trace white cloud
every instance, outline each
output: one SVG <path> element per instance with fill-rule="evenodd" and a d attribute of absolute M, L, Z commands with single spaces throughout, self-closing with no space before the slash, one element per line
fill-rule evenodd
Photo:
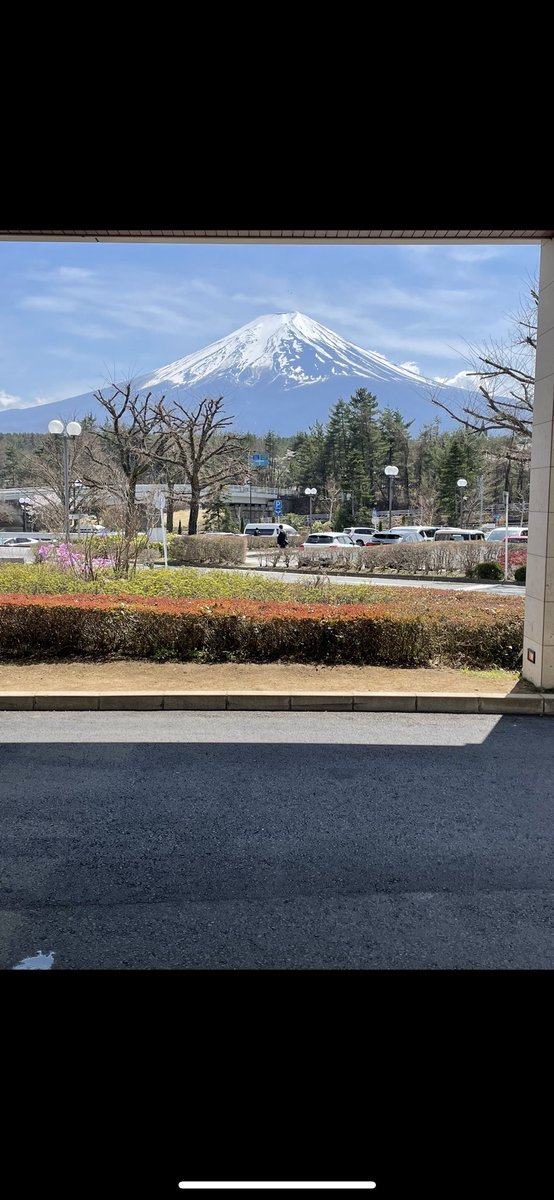
<path fill-rule="evenodd" d="M 62 332 L 69 333 L 81 338 L 85 338 L 93 340 L 102 340 L 115 338 L 117 336 L 114 330 L 106 327 L 98 323 L 85 321 L 81 322 L 64 322 Z"/>
<path fill-rule="evenodd" d="M 436 382 L 444 385 L 459 388 L 470 391 L 477 391 L 479 380 L 475 375 L 471 375 L 466 371 L 463 370 L 451 377 L 445 377 L 435 376 Z"/>
<path fill-rule="evenodd" d="M 20 303 L 19 307 L 27 309 L 49 312 L 57 312 L 64 313 L 73 312 L 76 307 L 75 301 L 63 295 L 47 294 L 42 296 L 38 295 L 31 295 L 24 298 Z"/>
<path fill-rule="evenodd" d="M 63 266 L 57 269 L 57 277 L 63 281 L 75 282 L 89 279 L 94 276 L 94 272 L 90 270 L 74 266 L 66 267 Z"/>
<path fill-rule="evenodd" d="M 449 257 L 462 263 L 478 263 L 501 257 L 512 252 L 512 247 L 508 247 L 500 245 L 492 246 L 474 246 L 468 245 L 452 248 L 448 248 L 447 252 Z"/>
<path fill-rule="evenodd" d="M 6 409 L 14 407 L 25 407 L 24 401 L 20 397 L 12 395 L 0 389 L 0 409 Z"/>
<path fill-rule="evenodd" d="M 422 375 L 421 369 L 417 363 L 412 361 L 400 362 L 399 366 L 403 368 L 411 371 L 412 373 Z"/>

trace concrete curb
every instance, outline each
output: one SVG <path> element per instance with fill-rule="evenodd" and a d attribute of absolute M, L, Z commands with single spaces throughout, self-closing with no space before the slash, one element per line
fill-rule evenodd
<path fill-rule="evenodd" d="M 0 693 L 0 711 L 178 711 L 218 711 L 388 712 L 511 715 L 554 715 L 554 696 L 521 693 L 506 696 L 480 693 L 428 693 L 381 692 L 338 693 L 235 692 L 227 691 L 166 693 L 152 692 L 44 692 L 40 693 L 26 692 Z"/>
<path fill-rule="evenodd" d="M 178 563 L 174 561 L 168 560 L 168 567 L 172 568 L 185 567 L 189 569 L 198 568 L 205 571 L 211 569 L 223 571 L 253 571 L 261 573 L 280 574 L 298 574 L 308 578 L 316 576 L 321 576 L 327 578 L 331 581 L 336 577 L 349 577 L 354 582 L 371 580 L 377 582 L 401 579 L 406 581 L 419 583 L 432 582 L 470 584 L 489 583 L 498 586 L 519 586 L 525 595 L 525 584 L 519 584 L 514 580 L 480 580 L 472 577 L 421 575 L 409 575 L 398 573 L 390 573 L 375 575 L 371 573 L 363 573 L 343 571 L 318 571 L 310 569 L 260 566 L 256 567 L 251 564 L 224 564 L 212 567 L 208 565 L 193 563 Z M 152 568 L 163 568 L 165 564 L 156 562 Z"/>

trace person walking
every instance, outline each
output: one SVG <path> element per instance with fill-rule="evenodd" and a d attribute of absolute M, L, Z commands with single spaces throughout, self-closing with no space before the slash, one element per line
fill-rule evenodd
<path fill-rule="evenodd" d="M 280 524 L 278 528 L 277 543 L 281 550 L 283 552 L 288 545 L 288 541 L 287 536 L 282 524 Z M 278 556 L 281 557 L 281 554 Z"/>

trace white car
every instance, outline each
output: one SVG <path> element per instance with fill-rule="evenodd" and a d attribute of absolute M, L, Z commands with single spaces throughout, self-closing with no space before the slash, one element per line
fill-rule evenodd
<path fill-rule="evenodd" d="M 250 523 L 245 526 L 244 532 L 247 536 L 272 537 L 277 537 L 281 524 L 284 531 L 287 535 L 297 536 L 297 530 L 288 524 L 282 523 L 271 523 L 261 521 L 257 523 Z"/>
<path fill-rule="evenodd" d="M 28 546 L 39 545 L 40 543 L 39 539 L 28 536 L 13 536 L 3 540 L 2 545 L 7 546 Z"/>
<path fill-rule="evenodd" d="M 496 527 L 487 534 L 486 539 L 488 541 L 504 541 L 506 537 L 524 537 L 528 536 L 528 527 L 508 527 L 507 531 L 505 527 Z"/>
<path fill-rule="evenodd" d="M 364 527 L 350 527 L 343 530 L 343 534 L 349 536 L 356 545 L 361 546 L 369 544 L 372 537 L 376 531 L 372 528 L 366 526 Z"/>
<path fill-rule="evenodd" d="M 388 531 L 392 533 L 413 532 L 420 534 L 424 540 L 433 540 L 438 526 L 424 526 L 420 525 L 416 526 L 406 526 L 401 526 L 393 527 Z"/>
<path fill-rule="evenodd" d="M 423 535 L 414 529 L 410 530 L 402 528 L 380 532 L 376 532 L 369 543 L 370 546 L 383 545 L 389 545 L 414 542 L 422 542 L 426 540 Z"/>
<path fill-rule="evenodd" d="M 311 547 L 346 546 L 351 546 L 355 545 L 353 539 L 348 535 L 343 532 L 325 532 L 309 534 L 304 543 L 298 547 L 300 550 Z"/>

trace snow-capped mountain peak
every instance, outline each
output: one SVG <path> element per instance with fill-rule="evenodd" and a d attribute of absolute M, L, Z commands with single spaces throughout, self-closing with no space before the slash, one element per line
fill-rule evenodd
<path fill-rule="evenodd" d="M 346 340 L 313 319 L 299 312 L 263 315 L 227 336 L 194 353 L 172 363 L 140 381 L 140 388 L 198 386 L 212 380 L 215 384 L 222 377 L 244 387 L 265 386 L 276 383 L 283 389 L 313 385 L 341 376 L 377 379 L 403 378 L 422 383 L 422 377 L 407 369 L 396 366 L 378 353 L 365 350 Z"/>
<path fill-rule="evenodd" d="M 429 402 L 438 385 L 412 369 L 414 364 L 395 365 L 379 352 L 366 350 L 298 311 L 263 315 L 200 350 L 133 381 L 138 391 L 172 399 L 172 392 L 181 401 L 198 401 L 207 396 L 222 396 L 236 430 L 261 434 L 270 429 L 290 436 L 318 421 L 326 421 L 330 408 L 340 399 L 347 399 L 362 385 L 375 394 L 381 407 L 397 408 L 406 419 L 416 420 L 416 426 L 437 416 Z M 45 432 L 50 418 L 79 419 L 91 412 L 104 421 L 105 415 L 92 392 L 34 408 L 12 409 L 0 414 L 0 432 L 25 431 Z M 456 402 L 457 389 L 447 388 L 451 403 Z"/>

